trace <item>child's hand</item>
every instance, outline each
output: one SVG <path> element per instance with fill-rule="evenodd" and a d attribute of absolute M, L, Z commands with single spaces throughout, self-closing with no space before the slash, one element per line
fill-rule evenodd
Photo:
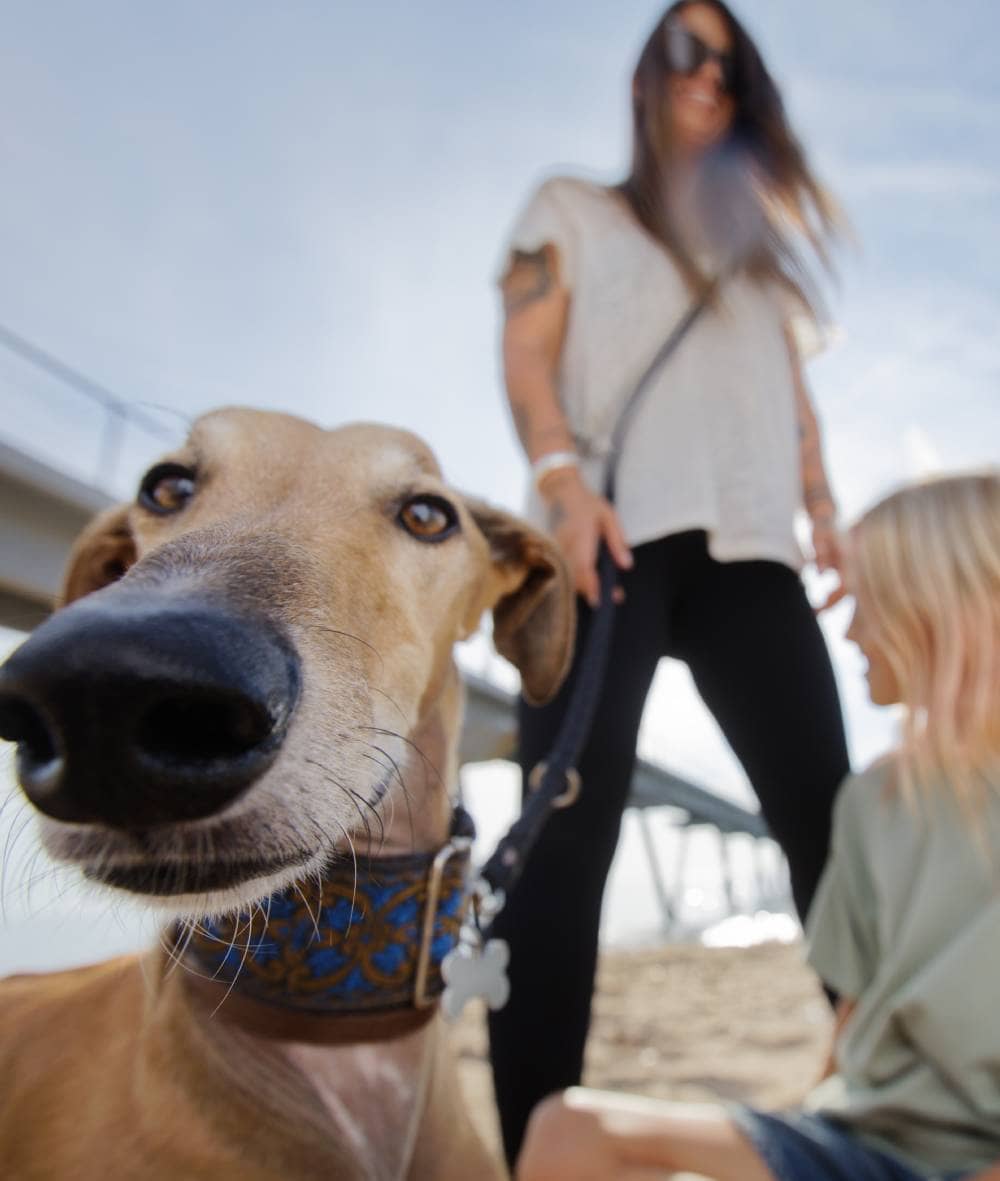
<path fill-rule="evenodd" d="M 837 1072 L 837 1046 L 844 1027 L 854 1013 L 857 1003 L 855 999 L 842 997 L 837 1000 L 834 1015 L 834 1021 L 829 1052 L 821 1073 L 817 1082 L 821 1082 Z"/>

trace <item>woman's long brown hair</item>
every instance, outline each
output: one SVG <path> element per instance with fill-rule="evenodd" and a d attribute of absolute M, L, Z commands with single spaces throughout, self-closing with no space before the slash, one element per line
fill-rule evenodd
<path fill-rule="evenodd" d="M 702 292 L 709 282 L 674 224 L 666 195 L 671 183 L 671 130 L 666 98 L 669 73 L 665 45 L 667 25 L 682 9 L 699 3 L 716 9 L 730 30 L 734 68 L 733 95 L 735 109 L 732 126 L 722 142 L 710 150 L 701 164 L 699 207 L 709 241 L 757 279 L 776 281 L 812 304 L 815 294 L 808 269 L 794 243 L 797 238 L 807 241 L 825 267 L 830 268 L 827 246 L 842 223 L 836 205 L 811 173 L 803 148 L 787 123 L 782 98 L 752 39 L 722 0 L 679 0 L 664 13 L 643 48 L 633 78 L 633 155 L 630 173 L 619 187 L 639 221 L 671 254 L 693 292 Z"/>

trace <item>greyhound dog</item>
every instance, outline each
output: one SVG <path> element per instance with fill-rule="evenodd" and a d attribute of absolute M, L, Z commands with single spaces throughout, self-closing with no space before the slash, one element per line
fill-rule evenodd
<path fill-rule="evenodd" d="M 447 788 L 455 779 L 462 690 L 451 651 L 491 610 L 495 647 L 518 667 L 528 699 L 547 700 L 566 674 L 573 634 L 572 590 L 551 540 L 505 513 L 466 499 L 447 486 L 428 447 L 408 432 L 366 423 L 328 431 L 288 415 L 230 408 L 198 419 L 184 448 L 157 463 L 142 479 L 136 502 L 104 513 L 86 529 L 69 557 L 61 608 L 0 669 L 0 735 L 16 743 L 19 785 L 36 810 L 47 853 L 113 892 L 140 898 L 164 915 L 162 944 L 147 953 L 53 974 L 12 977 L 0 985 L 0 1176 L 15 1179 L 317 1181 L 488 1181 L 506 1175 L 478 1138 L 465 1110 L 438 1005 L 442 959 L 457 939 L 469 838 Z"/>

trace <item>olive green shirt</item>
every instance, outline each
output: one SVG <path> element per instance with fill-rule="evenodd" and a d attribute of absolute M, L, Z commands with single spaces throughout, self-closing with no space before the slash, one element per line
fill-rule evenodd
<path fill-rule="evenodd" d="M 939 784 L 910 803 L 886 787 L 893 767 L 886 760 L 844 783 L 835 810 L 832 852 L 807 922 L 808 959 L 823 980 L 857 1004 L 837 1043 L 837 1073 L 820 1084 L 807 1099 L 806 1108 L 844 1123 L 872 1146 L 895 1153 L 923 1175 L 983 1167 L 1000 1161 L 1000 774 L 992 776 L 976 815 L 963 813 L 949 788 Z"/>

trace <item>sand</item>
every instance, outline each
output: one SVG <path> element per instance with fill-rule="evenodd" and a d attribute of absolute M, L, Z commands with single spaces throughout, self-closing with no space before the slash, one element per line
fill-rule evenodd
<path fill-rule="evenodd" d="M 832 1017 L 827 1003 L 797 944 L 768 943 L 744 949 L 682 945 L 635 951 L 608 951 L 602 954 L 591 1037 L 588 1045 L 585 1084 L 675 1100 L 738 1100 L 773 1109 L 797 1102 L 819 1075 L 829 1044 Z M 491 1144 L 498 1143 L 486 1049 L 483 1009 L 469 1008 L 454 1029 L 464 1086 L 478 1126 Z"/>

